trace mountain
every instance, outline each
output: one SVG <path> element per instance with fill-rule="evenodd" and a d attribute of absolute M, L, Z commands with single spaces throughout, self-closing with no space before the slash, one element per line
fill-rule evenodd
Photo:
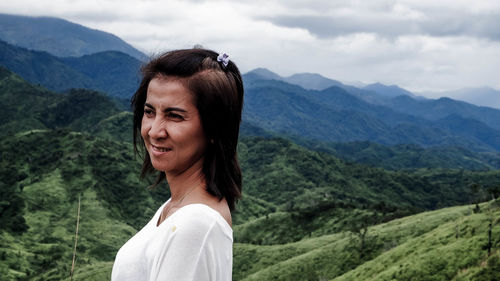
<path fill-rule="evenodd" d="M 3 152 L 0 164 L 0 191 L 2 195 L 0 243 L 0 272 L 5 279 L 26 278 L 33 280 L 61 280 L 68 275 L 73 247 L 73 241 L 78 201 L 81 200 L 81 216 L 77 255 L 76 276 L 81 280 L 108 279 L 114 257 L 119 247 L 140 228 L 168 196 L 164 186 L 148 190 L 151 179 L 139 180 L 140 162 L 133 155 L 132 145 L 103 139 L 84 133 L 72 132 L 64 129 L 22 132 L 0 141 L 0 147 Z M 234 268 L 235 280 L 240 280 L 261 270 L 258 280 L 273 280 L 265 273 L 280 263 L 319 248 L 312 246 L 322 241 L 344 245 L 358 245 L 357 240 L 344 240 L 354 229 L 349 227 L 377 214 L 377 221 L 370 222 L 370 226 L 415 211 L 410 205 L 430 208 L 468 200 L 464 193 L 470 181 L 477 181 L 482 187 L 495 182 L 499 172 L 478 173 L 447 171 L 432 171 L 419 174 L 391 173 L 356 165 L 346 165 L 329 155 L 308 151 L 289 142 L 277 139 L 269 140 L 252 138 L 243 140 L 239 149 L 245 182 L 245 196 L 238 206 L 238 213 L 234 214 L 235 248 Z M 343 269 L 327 275 L 331 277 L 355 268 L 379 256 L 385 249 L 383 241 L 393 241 L 399 246 L 456 217 L 457 212 L 449 212 L 435 217 L 420 217 L 404 223 L 395 222 L 370 228 L 367 237 L 379 237 L 375 244 L 366 243 L 366 257 L 349 260 Z M 321 263 L 314 270 L 323 271 L 342 259 L 320 258 Z M 474 222 L 478 237 L 483 237 L 485 211 Z M 273 248 L 273 262 L 263 264 L 266 255 L 261 250 Z M 293 274 L 299 274 L 300 269 L 288 269 L 280 274 L 284 279 Z M 350 248 L 341 247 L 342 251 L 333 251 L 338 255 L 348 254 Z M 475 240 L 460 240 L 466 244 Z M 248 256 L 253 250 L 258 256 Z M 283 245 L 280 241 L 292 242 Z M 288 252 L 294 248 L 300 251 Z M 465 211 L 471 207 L 461 207 Z"/>
<path fill-rule="evenodd" d="M 475 171 L 432 169 L 410 171 L 392 171 L 345 162 L 329 154 L 310 150 L 282 138 L 242 137 L 238 146 L 238 153 L 243 173 L 244 195 L 233 215 L 234 239 L 234 280 L 303 280 L 310 277 L 333 278 L 367 266 L 382 272 L 402 263 L 400 256 L 409 257 L 403 263 L 406 267 L 430 259 L 417 253 L 432 253 L 434 258 L 448 244 L 449 255 L 458 257 L 445 264 L 436 263 L 436 267 L 424 266 L 401 272 L 396 276 L 423 276 L 431 267 L 439 271 L 433 275 L 455 273 L 465 266 L 473 266 L 483 261 L 494 264 L 478 268 L 482 274 L 493 274 L 495 263 L 482 256 L 488 217 L 497 217 L 498 206 L 481 203 L 473 216 L 468 216 L 472 207 L 466 206 L 394 220 L 421 211 L 480 201 L 498 195 L 499 171 Z M 28 83 L 6 69 L 0 67 L 0 113 L 8 112 L 0 120 L 1 132 L 8 124 L 12 131 L 0 137 L 0 195 L 0 273 L 3 279 L 67 280 L 73 248 L 77 208 L 81 205 L 76 273 L 78 280 L 109 280 L 113 259 L 119 247 L 142 226 L 169 195 L 164 184 L 155 189 L 147 188 L 154 178 L 139 179 L 141 158 L 135 158 L 129 136 L 131 112 L 122 112 L 116 101 L 100 93 L 79 89 L 61 95 Z M 492 241 L 493 250 L 498 249 L 500 241 Z M 393 264 L 383 258 L 394 254 Z M 250 131 L 259 131 L 250 123 Z M 296 87 L 285 83 L 292 91 Z M 494 233 L 499 230 L 495 222 Z"/>
<path fill-rule="evenodd" d="M 121 105 L 116 101 L 98 92 L 83 89 L 75 90 L 71 90 L 65 94 L 56 94 L 43 88 L 34 86 L 21 79 L 21 78 L 4 68 L 0 67 L 0 117 L 2 121 L 0 125 L 0 136 L 6 136 L 13 135 L 19 132 L 36 129 L 52 129 L 65 128 L 77 131 L 92 130 L 102 119 L 121 112 Z"/>
<path fill-rule="evenodd" d="M 465 88 L 456 90 L 440 92 L 428 92 L 422 93 L 422 95 L 440 97 L 447 97 L 455 99 L 464 101 L 478 106 L 495 108 L 500 110 L 500 91 L 489 87 L 480 87 L 476 88 Z"/>
<path fill-rule="evenodd" d="M 311 99 L 308 90 L 279 81 L 268 81 L 254 85 L 247 83 L 243 118 L 249 122 L 255 124 L 263 129 L 283 134 L 295 135 L 329 141 L 346 141 L 356 139 L 374 139 L 389 127 L 379 120 L 370 118 L 364 114 L 357 114 L 351 111 L 343 110 L 333 110 Z"/>
<path fill-rule="evenodd" d="M 442 119 L 438 120 L 437 126 L 455 131 L 457 135 L 465 137 L 472 137 L 478 139 L 482 139 L 482 142 L 488 145 L 495 150 L 500 151 L 500 130 L 493 130 L 489 127 L 483 123 L 477 120 L 469 118 L 464 118 L 460 116 L 456 115 L 449 115 Z"/>
<path fill-rule="evenodd" d="M 363 87 L 363 89 L 376 92 L 384 97 L 388 98 L 392 98 L 403 95 L 403 96 L 407 96 L 411 97 L 415 99 L 419 98 L 414 94 L 396 85 L 389 85 L 391 86 L 384 85 L 380 83 L 374 83 Z"/>
<path fill-rule="evenodd" d="M 294 74 L 288 77 L 283 77 L 267 69 L 263 68 L 257 68 L 245 74 L 245 76 L 255 79 L 273 80 L 282 81 L 286 82 L 290 84 L 297 85 L 305 89 L 316 90 L 323 90 L 330 87 L 335 86 L 344 86 L 341 82 L 327 78 L 319 74 L 313 73 L 302 73 Z"/>
<path fill-rule="evenodd" d="M 246 80 L 272 80 L 283 81 L 290 84 L 299 86 L 307 90 L 314 90 L 321 91 L 333 87 L 341 88 L 350 94 L 366 102 L 378 105 L 384 105 L 387 99 L 400 95 L 407 95 L 418 99 L 422 99 L 412 93 L 401 88 L 395 85 L 388 86 L 378 83 L 357 87 L 345 84 L 335 80 L 327 78 L 319 74 L 313 73 L 302 73 L 294 74 L 288 77 L 283 77 L 265 68 L 257 68 L 245 74 Z"/>
<path fill-rule="evenodd" d="M 124 53 L 115 51 L 106 51 L 80 57 L 77 58 L 71 57 L 61 59 L 65 64 L 91 78 L 94 84 L 91 89 L 103 91 L 117 97 L 130 98 L 138 87 L 140 80 L 140 67 L 142 63 L 136 59 Z"/>
<path fill-rule="evenodd" d="M 53 56 L 46 52 L 36 51 L 31 51 L 24 48 L 14 46 L 0 41 L 0 64 L 8 68 L 33 84 L 39 84 L 55 91 L 64 91 L 71 88 L 83 88 L 106 92 L 112 96 L 124 98 L 130 98 L 138 87 L 139 81 L 139 69 L 142 62 L 124 53 L 113 51 L 108 51 L 84 56 L 77 58 L 61 58 Z"/>
<path fill-rule="evenodd" d="M 283 80 L 283 78 L 277 74 L 265 68 L 258 68 L 248 72 L 245 76 L 250 77 L 257 80 L 263 79 L 266 80 L 279 80 L 277 81 Z"/>
<path fill-rule="evenodd" d="M 33 86 L 26 82 L 16 75 L 4 68 L 0 67 L 0 118 L 4 121 L 0 128 L 0 135 L 7 135 L 32 129 L 44 129 L 66 127 L 79 131 L 91 128 L 93 133 L 103 138 L 131 142 L 132 112 L 120 112 L 123 108 L 114 101 L 109 101 L 100 94 L 90 91 L 74 90 L 64 95 L 52 93 L 42 88 Z M 496 169 L 500 167 L 499 155 L 490 153 L 474 153 L 463 148 L 449 147 L 424 148 L 416 145 L 401 145 L 390 147 L 371 142 L 335 143 L 314 142 L 310 140 L 294 138 L 295 141 L 311 149 L 327 152 L 348 161 L 383 167 L 387 169 L 422 168 L 461 168 L 477 170 L 490 169 Z M 268 137 L 278 137 L 279 135 L 260 128 L 245 120 L 241 124 L 240 133 L 242 137 L 257 136 Z"/>
<path fill-rule="evenodd" d="M 439 168 L 454 169 L 481 170 L 500 169 L 500 153 L 488 152 L 479 153 L 470 151 L 462 147 L 445 146 L 439 147 L 440 146 L 426 148 L 413 144 L 403 144 L 391 146 L 387 146 L 372 142 L 365 141 L 338 143 L 325 143 L 306 140 L 294 140 L 298 143 L 310 149 L 329 153 L 346 161 L 365 164 L 374 167 L 380 167 L 390 170 L 413 169 L 427 168 L 432 169 Z"/>
<path fill-rule="evenodd" d="M 423 213 L 364 228 L 360 231 L 358 226 L 353 226 L 351 231 L 317 237 L 306 237 L 298 242 L 276 245 L 254 245 L 235 242 L 234 252 L 235 258 L 233 280 L 249 281 L 254 280 L 262 281 L 267 280 L 290 281 L 301 280 L 349 280 L 353 281 L 364 280 L 480 280 L 491 281 L 500 279 L 500 252 L 494 249 L 489 256 L 487 252 L 488 236 L 495 248 L 500 246 L 500 239 L 487 233 L 498 233 L 500 226 L 498 218 L 500 214 L 499 201 L 479 205 L 474 214 L 470 205 L 443 209 L 436 211 Z M 259 225 L 267 228 L 256 229 L 257 236 L 278 223 L 273 216 L 260 218 Z M 290 229 L 297 227 L 290 224 Z"/>
<path fill-rule="evenodd" d="M 454 205 L 460 202 L 465 203 L 471 199 L 467 197 L 470 182 L 476 182 L 483 187 L 498 181 L 499 171 L 485 171 L 479 172 L 452 170 L 437 170 L 433 171 L 419 170 L 414 172 L 402 171 L 389 172 L 385 170 L 352 163 L 347 163 L 329 154 L 306 149 L 284 139 L 245 138 L 240 141 L 238 153 L 241 157 L 242 170 L 244 170 L 245 194 L 273 204 L 278 210 L 295 212 L 306 216 L 328 210 L 337 206 L 365 207 L 374 206 L 382 202 L 401 210 L 422 209 L 433 209 L 448 205 Z M 281 235 L 270 235 L 268 239 L 289 239 L 289 237 Z M 296 230 L 288 230 L 290 234 Z M 289 242 L 283 240 L 279 243 Z"/>
<path fill-rule="evenodd" d="M 0 40 L 6 41 L 10 44 L 33 50 L 44 51 L 59 57 L 79 57 L 85 55 L 111 50 L 123 52 L 142 61 L 147 59 L 147 56 L 113 34 L 88 28 L 59 18 L 47 17 L 33 17 L 4 14 L 0 14 Z"/>
<path fill-rule="evenodd" d="M 489 107 L 478 106 L 464 102 L 445 97 L 435 100 L 431 99 L 423 100 L 416 100 L 406 96 L 399 96 L 388 101 L 385 105 L 396 111 L 429 120 L 434 121 L 444 118 L 450 115 L 454 115 L 466 118 L 475 119 L 494 129 L 500 130 L 500 125 L 498 121 L 500 118 L 500 110 Z"/>
<path fill-rule="evenodd" d="M 425 106 L 426 101 L 401 102 L 406 96 L 400 96 L 392 100 L 388 106 L 370 103 L 358 98 L 350 91 L 334 86 L 321 91 L 307 90 L 284 82 L 272 80 L 262 80 L 262 77 L 275 77 L 268 71 L 262 70 L 244 77 L 247 94 L 246 99 L 245 120 L 265 130 L 293 136 L 300 136 L 328 142 L 369 140 L 389 145 L 405 143 L 413 143 L 425 146 L 446 145 L 460 146 L 479 151 L 497 149 L 496 138 L 484 133 L 489 129 L 478 135 L 469 135 L 458 132 L 456 127 L 437 126 L 434 122 L 446 117 L 445 113 L 453 113 L 465 118 L 474 118 L 493 126 L 497 124 L 498 111 L 490 110 L 482 112 L 466 104 L 459 106 L 454 103 L 443 107 L 445 111 L 439 114 L 433 114 L 436 110 L 428 111 L 434 107 Z M 44 52 L 31 51 L 0 42 L 0 62 L 31 82 L 43 85 L 54 90 L 63 91 L 69 88 L 88 88 L 105 92 L 123 98 L 129 98 L 135 90 L 139 81 L 138 73 L 139 61 L 125 54 L 111 51 L 75 58 L 58 58 Z M 442 118 L 431 119 L 426 112 L 431 112 L 434 116 Z M 416 104 L 412 108 L 408 108 L 410 104 Z M 467 113 L 472 112 L 472 116 Z"/>
<path fill-rule="evenodd" d="M 66 130 L 26 131 L 8 138 L 2 138 L 0 144 L 2 152 L 0 183 L 0 191 L 2 195 L 0 240 L 2 261 L 0 271 L 3 280 L 12 280 L 22 278 L 33 280 L 61 280 L 67 277 L 71 266 L 73 243 L 78 203 L 81 197 L 81 219 L 77 253 L 78 257 L 77 268 L 83 272 L 97 274 L 101 268 L 110 273 L 112 261 L 119 247 L 142 226 L 166 197 L 165 190 L 152 190 L 146 188 L 147 184 L 139 180 L 140 165 L 133 157 L 131 144 L 121 144 Z M 17 209 L 16 215 L 25 220 L 20 220 L 8 215 L 11 209 Z M 7 228 L 12 220 L 17 228 Z M 15 202 L 9 198 L 18 198 Z"/>
<path fill-rule="evenodd" d="M 406 144 L 417 144 L 425 147 L 432 146 L 458 146 L 477 151 L 497 150 L 498 145 L 497 140 L 498 130 L 483 124 L 481 132 L 468 128 L 469 135 L 459 128 L 449 123 L 437 120 L 429 120 L 420 116 L 411 115 L 411 110 L 404 111 L 395 107 L 373 104 L 360 99 L 341 88 L 334 86 L 322 91 L 306 90 L 298 86 L 275 80 L 264 80 L 245 74 L 244 79 L 246 87 L 245 105 L 243 115 L 243 119 L 268 131 L 274 132 L 293 138 L 310 139 L 325 142 L 371 141 L 387 145 Z M 419 105 L 426 101 L 417 101 L 405 96 Z"/>
<path fill-rule="evenodd" d="M 24 80 L 11 72 L 5 68 L 0 66 L 0 118 L 1 122 L 0 129 L 0 136 L 5 136 L 32 129 L 45 129 L 47 128 L 40 116 L 41 112 L 47 110 L 48 106 L 59 99 L 59 96 L 43 88 L 34 86 L 28 83 Z"/>
<path fill-rule="evenodd" d="M 4 100 L 9 100 L 9 104 L 2 106 L 3 110 L 5 123 L 2 132 L 8 134 L 19 128 L 38 128 L 42 129 L 59 127 L 54 116 L 58 115 L 60 120 L 67 122 L 71 120 L 70 112 L 65 113 L 61 111 L 68 107 L 66 103 L 77 102 L 83 109 L 88 103 L 89 116 L 99 117 L 92 122 L 86 121 L 75 121 L 71 128 L 75 130 L 81 130 L 77 124 L 97 124 L 102 115 L 99 107 L 93 108 L 92 103 L 98 105 L 97 100 L 102 98 L 99 94 L 89 91 L 72 91 L 67 95 L 56 95 L 39 88 L 34 87 L 24 82 L 4 68 L 4 84 L 1 84 L 5 96 Z M 349 144 L 329 144 L 324 142 L 312 141 L 293 135 L 292 139 L 310 148 L 328 152 L 347 160 L 393 169 L 427 167 L 438 167 L 478 169 L 491 169 L 498 166 L 498 156 L 494 154 L 474 153 L 462 148 L 427 148 L 421 147 L 413 151 L 414 146 L 408 146 L 404 149 L 387 147 L 373 143 L 368 148 L 354 144 L 348 149 Z M 340 89 L 330 88 L 316 95 L 317 102 L 327 101 L 331 106 L 340 109 L 361 110 L 374 116 L 383 116 L 384 122 L 389 122 L 392 118 L 400 121 L 407 117 L 396 114 L 392 117 L 390 111 L 367 104 L 346 93 Z M 99 124 L 98 128 L 102 129 L 100 134 L 107 135 L 116 130 L 113 134 L 120 135 L 122 140 L 131 138 L 131 133 L 116 129 L 122 127 L 126 128 L 130 121 L 121 121 L 121 117 L 117 119 L 111 118 L 107 123 Z M 241 136 L 279 136 L 279 133 L 273 133 L 271 127 L 266 130 L 254 125 L 252 118 L 245 117 L 241 127 Z M 475 135 L 473 126 L 460 128 L 460 119 L 456 115 L 458 125 L 453 127 L 466 138 Z M 34 104 L 30 106 L 29 114 L 23 113 L 23 102 L 33 100 L 26 95 L 38 96 L 39 100 Z M 118 113 L 123 107 L 115 102 L 105 106 L 112 111 L 102 111 L 109 116 Z M 469 144 L 457 139 L 447 139 L 445 143 L 454 144 L 469 148 Z M 421 133 L 429 138 L 418 142 L 431 142 L 434 137 L 439 139 L 440 135 Z M 488 133 L 490 129 L 484 128 L 482 132 L 477 132 L 479 138 Z M 289 86 L 289 91 L 301 91 L 299 87 Z M 353 127 L 357 127 L 352 117 L 347 125 Z M 12 110 L 18 108 L 22 109 L 15 115 Z M 453 126 L 449 123 L 445 123 L 442 127 Z M 308 122 L 313 123 L 315 119 L 311 118 Z M 322 126 L 331 126 L 325 122 Z M 379 153 L 388 149 L 388 153 Z M 332 116 L 325 115 L 326 120 Z M 493 145 L 494 141 L 487 141 Z M 369 128 L 364 130 L 369 133 Z M 406 122 L 412 122 L 409 118 Z M 303 132 L 309 132 L 306 128 Z M 89 95 L 86 99 L 84 95 Z M 68 100 L 63 102 L 63 98 Z M 303 126 L 308 126 L 305 122 Z"/>
<path fill-rule="evenodd" d="M 90 87 L 92 83 L 90 78 L 66 65 L 60 59 L 45 52 L 37 51 L 30 51 L 24 48 L 12 46 L 0 40 L 0 64 L 6 67 L 10 70 L 16 73 L 28 81 L 34 84 L 39 84 L 53 90 L 61 91 L 70 88 L 83 88 Z"/>
<path fill-rule="evenodd" d="M 341 82 L 327 78 L 321 75 L 314 73 L 297 73 L 299 74 L 294 74 L 288 77 L 284 78 L 284 81 L 288 83 L 298 85 L 306 89 L 319 90 L 323 90 L 330 87 L 335 86 L 344 86 Z"/>

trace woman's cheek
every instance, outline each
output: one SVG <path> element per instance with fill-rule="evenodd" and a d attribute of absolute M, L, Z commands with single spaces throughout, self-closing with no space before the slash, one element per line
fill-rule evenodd
<path fill-rule="evenodd" d="M 151 124 L 147 121 L 149 120 L 145 118 L 142 119 L 141 128 L 141 135 L 144 141 L 146 141 L 148 137 L 148 133 L 150 129 Z"/>

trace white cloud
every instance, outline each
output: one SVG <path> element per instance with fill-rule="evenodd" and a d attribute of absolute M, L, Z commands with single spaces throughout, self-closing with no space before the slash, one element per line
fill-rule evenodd
<path fill-rule="evenodd" d="M 315 0 L 309 1 L 294 0 L 216 1 L 148 0 L 56 0 L 48 1 L 19 0 L 0 2 L 0 10 L 4 13 L 60 17 L 93 28 L 113 33 L 146 53 L 154 53 L 169 49 L 192 47 L 196 43 L 206 47 L 228 52 L 244 72 L 257 67 L 266 67 L 284 76 L 299 72 L 315 72 L 342 81 L 382 82 L 388 84 L 397 84 L 412 90 L 441 90 L 467 87 L 488 86 L 500 89 L 500 81 L 495 77 L 498 72 L 500 52 L 500 0 L 406 0 L 402 1 L 388 0 L 366 1 Z"/>

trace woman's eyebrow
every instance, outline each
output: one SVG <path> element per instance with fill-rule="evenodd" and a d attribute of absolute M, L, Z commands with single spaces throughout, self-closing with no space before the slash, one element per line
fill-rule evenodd
<path fill-rule="evenodd" d="M 165 109 L 164 112 L 170 112 L 174 111 L 183 112 L 183 113 L 187 112 L 187 111 L 181 108 L 175 107 L 169 107 Z"/>
<path fill-rule="evenodd" d="M 186 110 L 181 108 L 175 107 L 169 107 L 163 110 L 165 112 L 170 112 L 174 111 L 183 112 L 183 113 L 187 112 Z M 145 103 L 145 106 L 150 108 L 153 109 L 154 109 L 154 106 L 148 103 Z"/>

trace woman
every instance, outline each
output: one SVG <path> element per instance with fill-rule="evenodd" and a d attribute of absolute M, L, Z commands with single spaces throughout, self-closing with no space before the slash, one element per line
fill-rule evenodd
<path fill-rule="evenodd" d="M 154 59 L 142 68 L 143 78 L 139 88 L 132 99 L 134 115 L 134 143 L 136 151 L 145 154 L 141 177 L 157 170 L 161 172 L 156 184 L 166 177 L 172 197 L 160 207 L 150 222 L 124 245 L 117 254 L 112 273 L 112 280 L 120 281 L 133 280 L 231 280 L 232 268 L 232 242 L 231 213 L 241 193 L 241 173 L 237 159 L 236 152 L 243 101 L 243 84 L 238 68 L 226 55 L 203 49 L 187 49 L 168 52 Z"/>

